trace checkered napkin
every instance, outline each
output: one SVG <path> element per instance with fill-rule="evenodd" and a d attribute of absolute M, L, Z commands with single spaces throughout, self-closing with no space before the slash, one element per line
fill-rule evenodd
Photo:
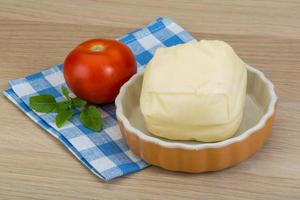
<path fill-rule="evenodd" d="M 62 73 L 63 65 L 59 64 L 41 72 L 19 79 L 10 81 L 8 85 L 12 88 L 4 91 L 4 95 L 15 104 L 29 117 L 40 126 L 65 145 L 73 154 L 82 163 L 97 176 L 104 180 L 108 180 L 134 172 L 139 171 L 149 165 L 133 154 L 132 153 L 122 138 L 117 123 L 114 104 L 105 105 L 98 108 L 102 111 L 103 124 L 103 130 L 100 132 L 94 132 L 86 128 L 80 123 L 79 116 L 79 111 L 75 112 L 74 117 L 61 128 L 57 128 L 54 122 L 55 117 L 55 113 L 39 113 L 35 112 L 29 108 L 29 100 L 30 96 L 48 93 L 53 95 L 58 102 L 64 99 L 60 89 L 62 85 L 66 86 Z M 158 47 L 167 47 L 182 43 L 193 41 L 193 37 L 185 31 L 170 18 L 159 18 L 143 28 L 137 30 L 117 39 L 129 46 L 133 52 L 135 56 L 139 70 L 143 68 L 148 62 L 152 58 L 153 54 Z"/>

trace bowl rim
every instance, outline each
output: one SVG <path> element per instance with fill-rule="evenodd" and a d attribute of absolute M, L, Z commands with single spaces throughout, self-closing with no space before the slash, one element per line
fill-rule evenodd
<path fill-rule="evenodd" d="M 123 108 L 122 103 L 123 97 L 124 99 L 125 92 L 129 85 L 133 83 L 136 79 L 144 73 L 144 69 L 142 69 L 128 80 L 120 89 L 120 91 L 115 101 L 116 109 L 116 115 L 117 119 L 121 122 L 126 130 L 132 133 L 138 137 L 142 140 L 162 146 L 170 148 L 179 148 L 191 150 L 198 150 L 208 148 L 220 148 L 234 143 L 239 142 L 245 139 L 249 136 L 265 126 L 268 120 L 273 114 L 275 111 L 275 106 L 278 98 L 274 90 L 274 86 L 270 80 L 266 78 L 265 74 L 261 71 L 250 66 L 250 65 L 246 64 L 247 71 L 250 71 L 257 74 L 259 77 L 267 86 L 270 97 L 271 97 L 267 112 L 262 116 L 258 123 L 238 136 L 227 139 L 222 141 L 211 143 L 188 144 L 178 141 L 169 142 L 164 140 L 159 139 L 159 138 L 154 136 L 150 136 L 135 128 L 131 125 L 129 121 L 123 113 Z"/>

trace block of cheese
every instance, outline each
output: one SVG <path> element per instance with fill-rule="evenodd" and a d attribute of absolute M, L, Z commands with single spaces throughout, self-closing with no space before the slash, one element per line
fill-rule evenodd
<path fill-rule="evenodd" d="M 182 44 L 167 48 L 161 48 L 157 49 L 154 56 L 147 66 L 144 72 L 143 82 L 140 100 L 141 111 L 143 115 L 146 127 L 149 132 L 157 136 L 173 140 L 193 140 L 205 142 L 212 142 L 221 141 L 233 136 L 239 127 L 242 118 L 246 93 L 247 71 L 244 63 L 236 54 L 230 45 L 222 41 L 212 40 L 203 40 L 193 43 Z"/>

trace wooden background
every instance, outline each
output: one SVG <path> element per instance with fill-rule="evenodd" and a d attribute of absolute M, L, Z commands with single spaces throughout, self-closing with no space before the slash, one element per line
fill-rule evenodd
<path fill-rule="evenodd" d="M 90 172 L 56 140 L 35 124 L 1 94 L 0 99 L 0 199 L 65 199 L 131 199 L 280 199 L 300 199 L 300 4 L 299 0 L 242 1 L 224 0 L 190 1 L 176 0 L 172 1 L 154 0 L 129 1 L 117 0 L 110 1 L 80 0 L 32 1 L 0 0 L 0 86 L 2 91 L 7 88 L 7 82 L 44 69 L 54 64 L 62 63 L 67 53 L 77 44 L 89 38 L 102 37 L 117 37 L 142 26 L 160 16 L 170 16 L 198 39 L 218 39 L 228 41 L 246 62 L 264 72 L 274 82 L 279 99 L 278 110 L 273 136 L 260 152 L 245 162 L 235 167 L 219 172 L 193 175 L 189 174 L 169 172 L 155 167 L 148 168 L 140 172 L 105 183 L 101 181 Z"/>

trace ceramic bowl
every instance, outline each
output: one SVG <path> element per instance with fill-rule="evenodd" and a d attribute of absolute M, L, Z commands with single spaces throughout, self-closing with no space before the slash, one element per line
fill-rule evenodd
<path fill-rule="evenodd" d="M 251 66 L 247 66 L 247 94 L 243 118 L 240 126 L 236 134 L 232 137 L 224 141 L 212 143 L 204 143 L 192 141 L 179 141 L 169 140 L 157 137 L 148 132 L 145 126 L 139 103 L 141 89 L 143 78 L 143 73 L 142 71 L 133 76 L 128 82 L 123 85 L 116 100 L 116 114 L 122 135 L 132 152 L 150 164 L 158 166 L 168 170 L 197 173 L 211 171 L 216 171 L 238 164 L 257 152 L 271 135 L 275 114 L 275 108 L 277 100 L 273 85 L 264 75 L 264 74 Z"/>

